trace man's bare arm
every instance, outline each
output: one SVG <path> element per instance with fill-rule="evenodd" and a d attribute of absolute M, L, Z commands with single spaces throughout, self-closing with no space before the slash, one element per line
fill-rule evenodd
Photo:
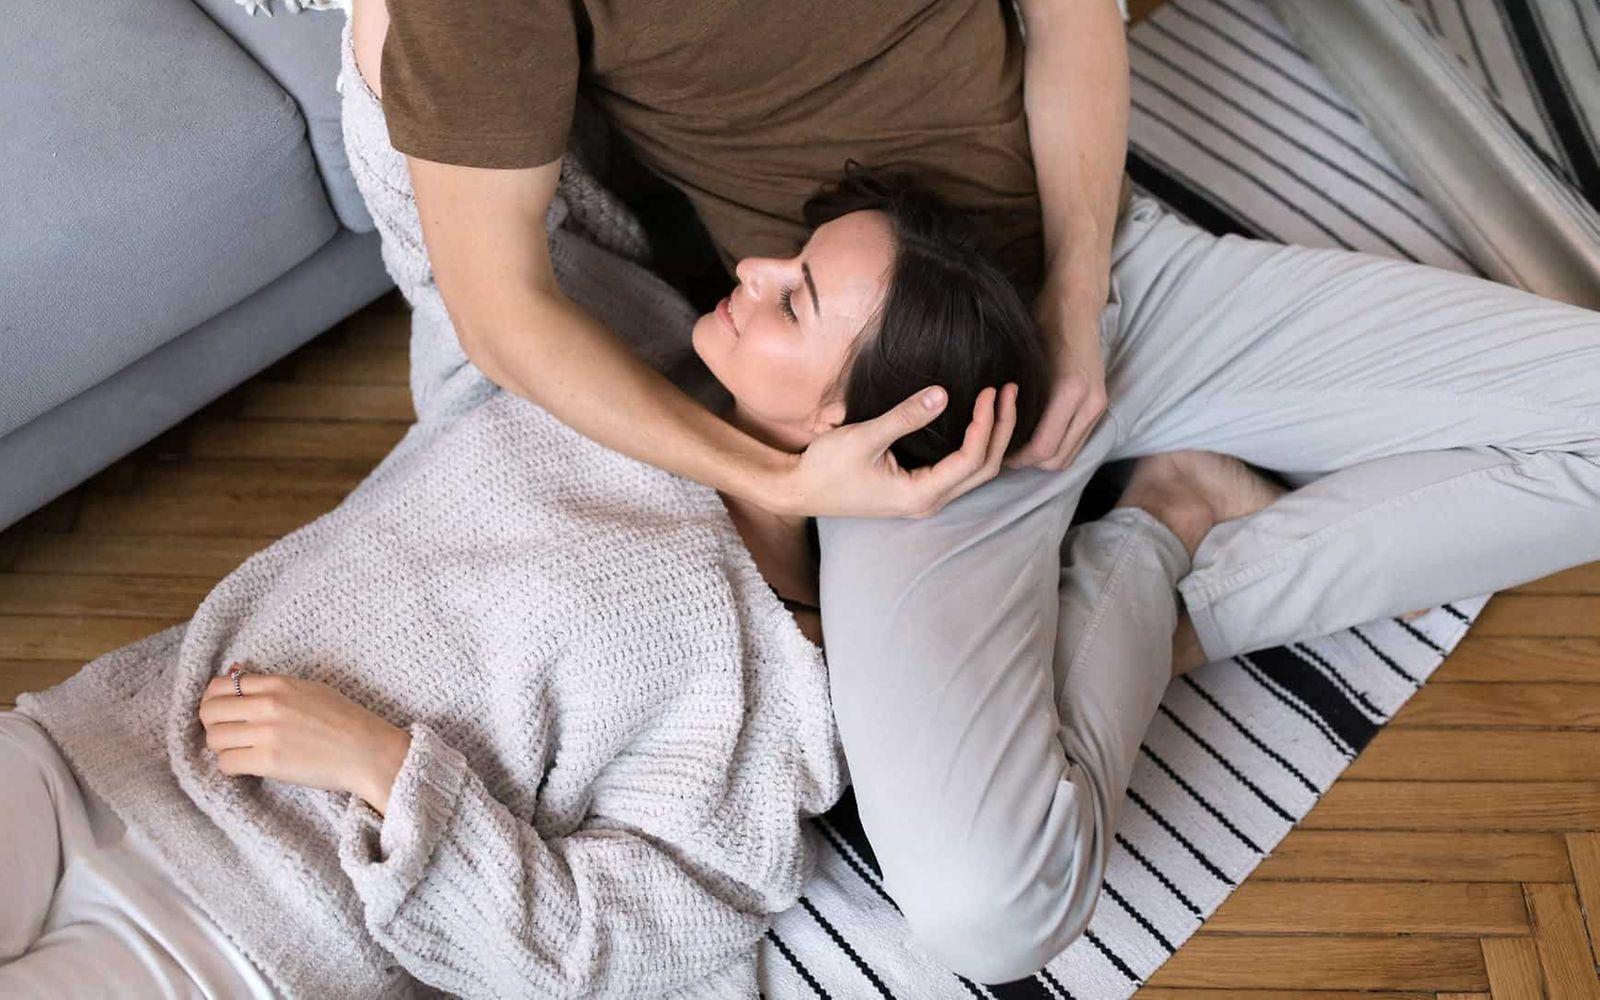
<path fill-rule="evenodd" d="M 775 501 L 770 488 L 796 459 L 758 441 L 706 410 L 633 353 L 621 339 L 561 291 L 553 274 L 544 222 L 559 176 L 560 160 L 529 169 L 485 169 L 443 164 L 407 157 L 434 276 L 462 346 L 475 365 L 497 384 L 540 405 L 582 434 L 610 448 L 713 487 L 756 501 Z"/>
<path fill-rule="evenodd" d="M 1130 95 L 1126 30 L 1115 0 L 1018 0 L 1027 33 L 1024 78 L 1024 98 L 1042 213 L 1046 272 L 1068 296 L 1085 300 L 1097 313 L 1108 293 L 1110 248 L 1124 180 Z"/>
<path fill-rule="evenodd" d="M 1109 294 L 1111 245 L 1124 183 L 1129 97 L 1129 71 L 1124 23 L 1114 0 L 1017 0 L 1025 31 L 1024 102 L 1041 209 L 1044 246 L 1043 283 L 1034 312 L 1050 339 L 1057 379 L 1032 439 L 1009 462 L 1058 471 L 1070 463 L 1104 413 L 1107 402 L 1104 365 L 1099 342 L 1100 314 Z"/>

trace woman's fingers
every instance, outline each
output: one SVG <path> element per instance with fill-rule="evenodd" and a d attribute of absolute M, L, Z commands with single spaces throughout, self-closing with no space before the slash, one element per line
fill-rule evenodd
<path fill-rule="evenodd" d="M 275 690 L 283 686 L 288 680 L 271 674 L 255 673 L 247 669 L 241 664 L 232 664 L 240 668 L 239 686 L 236 690 L 233 678 L 227 674 L 214 678 L 207 684 L 202 697 L 202 703 L 215 698 L 228 697 L 235 698 L 240 697 L 240 691 L 246 696 Z"/>
<path fill-rule="evenodd" d="M 217 767 L 222 773 L 230 775 L 254 775 L 264 777 L 274 777 L 274 766 L 275 756 L 269 749 L 259 746 L 248 746 L 222 750 L 217 755 Z"/>
<path fill-rule="evenodd" d="M 240 721 L 219 723 L 208 726 L 206 732 L 206 746 L 216 752 L 264 744 L 269 737 L 266 728 L 256 723 Z"/>
<path fill-rule="evenodd" d="M 985 462 L 982 467 L 957 486 L 942 502 L 948 502 L 994 478 L 1001 471 L 1003 461 L 1017 422 L 1016 401 L 1019 389 L 1016 383 L 1007 383 L 1000 391 L 995 400 L 996 418 L 989 436 Z"/>
<path fill-rule="evenodd" d="M 886 452 L 897 440 L 925 426 L 937 417 L 947 403 L 947 395 L 942 387 L 934 386 L 920 391 L 880 416 L 857 425 L 862 432 L 868 435 L 869 443 L 878 453 Z"/>
<path fill-rule="evenodd" d="M 974 404 L 974 415 L 964 435 L 962 448 L 932 466 L 914 470 L 911 475 L 917 489 L 912 516 L 923 517 L 933 515 L 947 503 L 989 478 L 984 473 L 989 463 L 996 430 L 1000 430 L 996 402 L 1000 395 L 993 386 L 979 392 Z M 1009 439 L 1009 429 L 1005 433 Z"/>
<path fill-rule="evenodd" d="M 279 696 L 287 690 L 291 679 L 270 675 L 244 673 L 240 678 L 241 695 L 235 690 L 232 678 L 226 675 L 209 682 L 197 713 L 203 726 L 208 727 L 225 723 L 253 721 L 257 722 L 272 718 L 280 706 Z"/>
<path fill-rule="evenodd" d="M 979 464 L 949 486 L 917 517 L 928 517 L 939 512 L 945 504 L 982 485 L 998 475 L 1016 425 L 1016 382 L 1006 382 L 1005 386 L 981 390 L 973 407 L 973 422 L 966 427 L 966 436 L 959 454 L 969 454 Z M 937 470 L 949 464 L 958 469 L 950 460 L 956 456 L 949 456 L 932 469 Z"/>

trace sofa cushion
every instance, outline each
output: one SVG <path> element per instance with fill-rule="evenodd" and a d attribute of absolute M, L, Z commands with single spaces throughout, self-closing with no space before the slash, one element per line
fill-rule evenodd
<path fill-rule="evenodd" d="M 260 13 L 251 16 L 236 0 L 193 0 L 246 51 L 250 53 L 296 101 L 308 125 L 311 146 L 332 206 L 343 225 L 359 233 L 374 231 L 374 225 L 350 171 L 342 138 L 340 117 L 341 99 L 335 87 L 340 65 L 339 38 L 347 16 L 342 9 L 300 10 L 293 5 L 279 2 L 263 6 Z"/>
<path fill-rule="evenodd" d="M 339 228 L 320 184 L 296 103 L 190 0 L 102 4 L 10 0 L 0 35 L 0 60 L 6 83 L 0 94 L 0 351 L 0 434 L 7 433 L 262 288 L 327 242 Z"/>

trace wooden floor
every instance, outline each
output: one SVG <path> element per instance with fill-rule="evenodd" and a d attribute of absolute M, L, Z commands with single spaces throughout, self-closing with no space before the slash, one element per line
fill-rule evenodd
<path fill-rule="evenodd" d="M 1498 595 L 1452 657 L 1290 836 L 1140 994 L 1150 1000 L 1474 997 L 1600 997 L 1600 623 L 1600 563 Z M 398 440 L 412 417 L 406 385 L 407 312 L 399 293 L 391 293 L 175 429 L 0 536 L 0 704 L 69 675 L 84 661 L 187 617 L 217 580 L 270 541 L 332 508 Z M 1154 5 L 1134 0 L 1135 14 Z"/>

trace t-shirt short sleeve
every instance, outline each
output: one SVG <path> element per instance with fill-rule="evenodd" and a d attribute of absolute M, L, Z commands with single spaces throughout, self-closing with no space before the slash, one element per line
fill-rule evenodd
<path fill-rule="evenodd" d="M 579 69 L 579 48 L 572 0 L 388 0 L 389 23 L 380 61 L 381 99 L 392 147 L 411 156 L 441 163 L 494 168 L 532 167 L 558 159 L 565 150 L 572 119 Z"/>

